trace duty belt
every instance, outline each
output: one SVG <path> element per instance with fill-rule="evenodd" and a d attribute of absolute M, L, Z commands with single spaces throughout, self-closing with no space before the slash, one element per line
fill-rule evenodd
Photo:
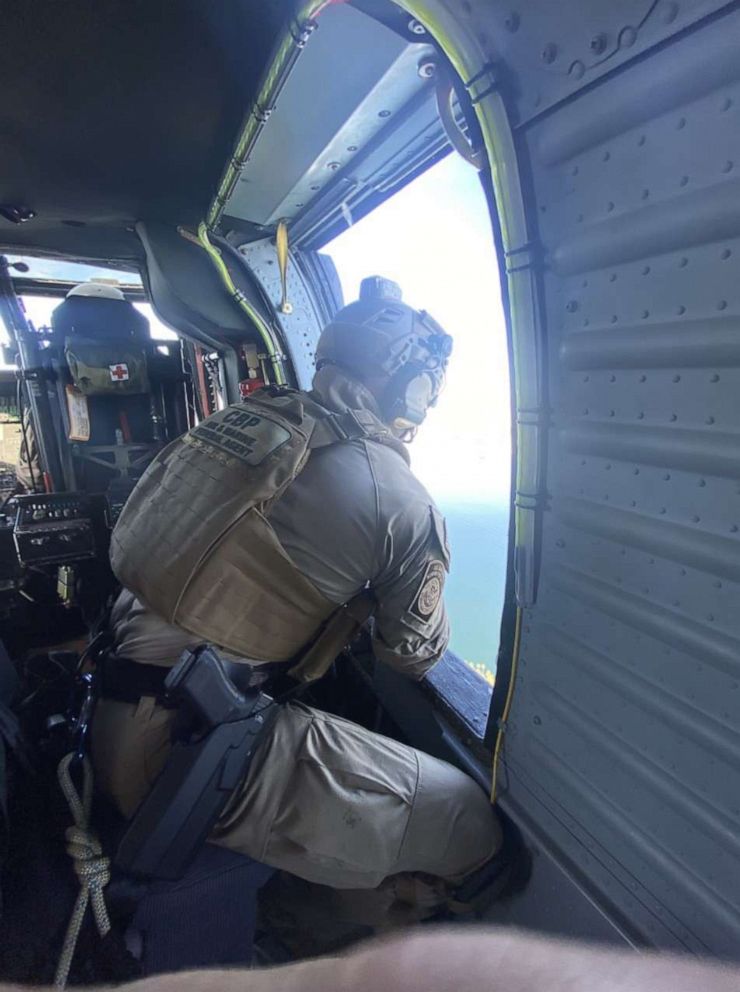
<path fill-rule="evenodd" d="M 142 697 L 154 697 L 160 705 L 171 709 L 174 705 L 166 695 L 164 683 L 172 667 L 141 663 L 124 657 L 108 654 L 99 659 L 96 666 L 99 697 L 127 703 L 137 704 Z M 230 662 L 221 657 L 221 662 L 230 680 L 239 691 L 243 692 L 262 686 L 269 680 L 285 673 L 290 663 L 266 663 L 262 665 L 252 665 L 245 663 Z"/>

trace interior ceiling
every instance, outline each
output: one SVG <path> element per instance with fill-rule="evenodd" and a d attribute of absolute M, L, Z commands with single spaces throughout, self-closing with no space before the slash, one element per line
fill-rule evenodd
<path fill-rule="evenodd" d="M 36 216 L 22 225 L 0 218 L 0 246 L 22 250 L 42 250 L 79 257 L 124 259 L 138 256 L 142 250 L 131 227 L 139 218 L 189 224 L 201 219 L 215 188 L 278 31 L 291 5 L 288 0 L 67 0 L 12 0 L 3 4 L 3 56 L 0 63 L 0 204 L 29 208 Z"/>

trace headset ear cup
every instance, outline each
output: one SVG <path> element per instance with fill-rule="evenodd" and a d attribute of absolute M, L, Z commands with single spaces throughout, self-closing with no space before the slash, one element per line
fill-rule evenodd
<path fill-rule="evenodd" d="M 409 363 L 393 376 L 386 387 L 382 410 L 386 423 L 401 429 L 407 429 L 421 424 L 425 418 L 427 410 L 434 400 L 435 388 L 434 380 L 427 370 L 414 363 Z"/>

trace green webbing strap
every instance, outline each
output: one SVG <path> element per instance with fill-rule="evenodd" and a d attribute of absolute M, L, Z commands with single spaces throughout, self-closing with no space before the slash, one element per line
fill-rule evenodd
<path fill-rule="evenodd" d="M 375 609 L 375 599 L 369 591 L 363 591 L 346 604 L 340 607 L 331 615 L 315 641 L 299 661 L 287 673 L 299 682 L 304 683 L 315 681 L 324 675 L 339 654 L 369 618 Z"/>

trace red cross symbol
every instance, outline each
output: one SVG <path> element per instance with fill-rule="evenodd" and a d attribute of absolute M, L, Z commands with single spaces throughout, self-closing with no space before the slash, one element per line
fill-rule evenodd
<path fill-rule="evenodd" d="M 128 380 L 129 378 L 128 365 L 120 363 L 118 364 L 109 366 L 110 376 L 112 381 L 119 381 Z"/>

